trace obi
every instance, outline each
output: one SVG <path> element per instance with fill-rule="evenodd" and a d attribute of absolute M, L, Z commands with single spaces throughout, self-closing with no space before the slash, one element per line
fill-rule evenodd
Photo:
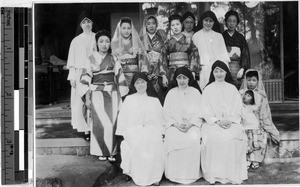
<path fill-rule="evenodd" d="M 170 56 L 170 60 L 169 65 L 171 66 L 175 66 L 180 67 L 187 66 L 189 65 L 188 54 L 184 52 L 173 52 L 175 53 L 171 53 Z"/>

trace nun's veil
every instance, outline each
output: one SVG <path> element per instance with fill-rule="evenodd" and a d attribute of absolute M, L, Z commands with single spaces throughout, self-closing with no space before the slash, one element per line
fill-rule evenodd
<path fill-rule="evenodd" d="M 97 27 L 93 19 L 93 15 L 92 11 L 82 11 L 79 16 L 77 22 L 76 32 L 76 36 L 80 35 L 83 31 L 80 25 L 81 23 L 85 18 L 90 19 L 93 23 L 92 28 L 92 32 L 95 32 L 97 28 Z"/>
<path fill-rule="evenodd" d="M 137 90 L 136 90 L 134 85 L 135 83 L 138 79 L 142 79 L 146 81 L 147 83 L 147 88 L 146 92 L 148 96 L 153 97 L 159 98 L 158 97 L 158 96 L 152 84 L 148 78 L 148 77 L 146 72 L 136 72 L 133 77 L 130 84 L 129 91 L 128 95 L 131 95 L 137 92 Z"/>
<path fill-rule="evenodd" d="M 230 71 L 227 65 L 223 62 L 219 60 L 217 60 L 217 62 L 216 60 L 212 66 L 210 75 L 208 84 L 205 86 L 207 86 L 216 80 L 215 79 L 215 78 L 213 74 L 214 69 L 218 67 L 222 69 L 227 72 L 226 73 L 225 80 L 226 82 L 234 85 L 234 82 Z"/>

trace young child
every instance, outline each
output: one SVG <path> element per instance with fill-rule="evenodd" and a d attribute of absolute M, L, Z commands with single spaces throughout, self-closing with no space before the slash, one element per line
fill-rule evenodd
<path fill-rule="evenodd" d="M 258 148 L 259 146 L 258 142 L 257 133 L 259 126 L 259 122 L 257 114 L 258 108 L 259 107 L 255 104 L 254 93 L 252 90 L 247 90 L 243 95 L 243 110 L 242 115 L 243 125 L 246 131 L 246 132 L 248 139 L 248 150 L 252 150 Z"/>

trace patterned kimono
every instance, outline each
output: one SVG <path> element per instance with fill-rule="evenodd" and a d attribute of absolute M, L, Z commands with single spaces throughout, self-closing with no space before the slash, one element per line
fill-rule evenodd
<path fill-rule="evenodd" d="M 238 32 L 236 30 L 232 36 L 230 36 L 226 30 L 222 34 L 225 41 L 225 44 L 230 58 L 229 67 L 230 70 L 233 78 L 235 86 L 239 89 L 241 84 L 241 80 L 237 80 L 237 75 L 238 71 L 242 68 L 246 69 L 250 68 L 251 64 L 250 63 L 250 54 L 247 42 L 244 36 Z"/>
<path fill-rule="evenodd" d="M 147 53 L 148 68 L 148 72 L 151 78 L 151 81 L 155 89 L 158 94 L 159 100 L 160 100 L 162 104 L 165 96 L 166 88 L 165 89 L 162 83 L 162 75 L 166 75 L 167 70 L 166 72 L 167 67 L 166 62 L 166 51 L 164 41 L 165 41 L 163 37 L 157 32 L 152 36 L 154 37 L 150 37 L 150 35 L 146 34 L 141 37 L 141 40 L 143 43 Z"/>
<path fill-rule="evenodd" d="M 169 80 L 173 80 L 173 76 L 176 69 L 176 68 L 185 66 L 188 67 L 193 73 L 195 77 L 195 75 L 199 75 L 200 69 L 201 71 L 200 59 L 197 47 L 194 45 L 193 41 L 189 39 L 184 35 L 183 35 L 178 39 L 174 38 L 176 37 L 171 36 L 166 42 L 166 53 L 168 56 L 168 76 Z"/>
<path fill-rule="evenodd" d="M 90 121 L 91 127 L 91 135 L 90 152 L 92 155 L 103 156 L 110 156 L 116 154 L 115 131 L 116 127 L 117 114 L 121 103 L 121 96 L 119 91 L 119 87 L 126 86 L 124 76 L 122 72 L 121 66 L 110 53 L 103 56 L 98 53 L 99 52 L 95 52 L 89 57 L 90 63 L 90 67 L 84 70 L 83 75 L 81 79 L 82 83 L 89 85 L 89 89 L 86 90 L 86 93 L 91 91 L 91 116 Z"/>
<path fill-rule="evenodd" d="M 259 127 L 257 131 L 257 142 L 259 146 L 260 147 L 248 150 L 247 159 L 248 161 L 253 162 L 261 162 L 264 160 L 268 146 L 273 147 L 278 146 L 280 141 L 280 137 L 279 133 L 274 124 L 272 120 L 271 111 L 269 105 L 268 99 L 264 87 L 260 73 L 259 74 L 259 79 L 257 87 L 253 90 L 255 98 L 255 103 L 258 107 L 258 109 L 256 113 L 258 117 L 259 123 Z M 244 77 L 244 80 L 241 86 L 240 93 L 243 94 L 248 88 L 247 89 L 247 84 L 246 77 Z M 245 74 L 250 71 L 257 71 L 253 69 L 248 69 Z"/>

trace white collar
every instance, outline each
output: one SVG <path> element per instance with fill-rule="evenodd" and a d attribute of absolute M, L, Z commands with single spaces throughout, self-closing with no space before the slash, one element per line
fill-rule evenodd
<path fill-rule="evenodd" d="M 147 32 L 147 34 L 150 38 L 152 40 L 156 33 L 156 32 L 153 34 L 151 34 Z"/>

